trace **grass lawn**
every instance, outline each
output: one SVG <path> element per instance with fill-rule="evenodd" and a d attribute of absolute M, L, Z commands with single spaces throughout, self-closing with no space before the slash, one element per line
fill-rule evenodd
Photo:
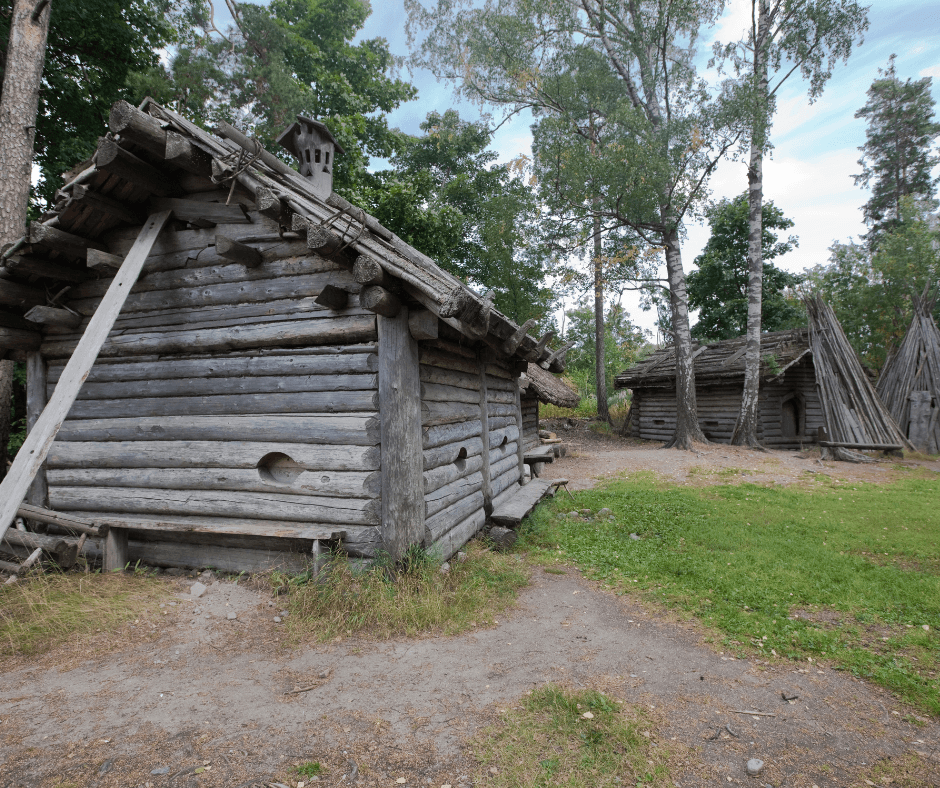
<path fill-rule="evenodd" d="M 727 649 L 742 656 L 758 654 L 770 659 L 817 660 L 885 686 L 916 707 L 940 715 L 940 480 L 914 477 L 890 485 L 842 484 L 825 478 L 802 487 L 762 487 L 748 484 L 705 487 L 668 487 L 648 476 L 637 476 L 575 494 L 576 504 L 563 495 L 541 506 L 531 518 L 519 546 L 543 564 L 574 563 L 590 577 L 622 592 L 640 590 L 662 604 L 692 613 L 723 636 Z M 574 509 L 611 509 L 613 519 L 573 519 L 560 516 Z"/>

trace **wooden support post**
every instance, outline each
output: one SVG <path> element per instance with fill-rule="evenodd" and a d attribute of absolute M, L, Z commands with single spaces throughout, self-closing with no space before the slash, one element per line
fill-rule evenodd
<path fill-rule="evenodd" d="M 128 562 L 128 531 L 122 528 L 110 528 L 106 536 L 105 543 L 103 567 L 103 572 L 123 571 Z"/>
<path fill-rule="evenodd" d="M 340 311 L 346 309 L 348 305 L 348 299 L 349 293 L 344 289 L 328 284 L 323 289 L 318 296 L 314 299 L 315 303 L 319 304 L 335 311 Z"/>
<path fill-rule="evenodd" d="M 525 452 L 524 448 L 523 431 L 521 400 L 521 390 L 518 384 L 518 379 L 515 379 L 515 415 L 518 432 L 517 447 L 519 476 L 520 484 L 524 482 L 524 471 L 525 465 L 524 458 Z"/>
<path fill-rule="evenodd" d="M 54 326 L 65 328 L 73 328 L 77 326 L 81 323 L 81 315 L 75 313 L 65 309 L 45 306 L 35 306 L 26 313 L 25 319 L 36 324 Z"/>
<path fill-rule="evenodd" d="M 120 256 L 97 250 L 89 249 L 86 258 L 86 265 L 91 270 L 103 273 L 112 273 L 120 269 L 124 259 Z"/>
<path fill-rule="evenodd" d="M 409 320 L 409 329 L 413 337 L 418 341 L 437 339 L 439 334 L 439 322 L 437 316 L 433 314 L 430 310 L 418 310 L 410 313 Z"/>
<path fill-rule="evenodd" d="M 382 537 L 385 549 L 395 562 L 400 560 L 409 547 L 423 543 L 425 528 L 425 515 L 419 363 L 418 345 L 408 330 L 408 310 L 403 308 L 396 318 L 378 317 L 379 357 L 379 395 L 381 406 Z"/>
<path fill-rule="evenodd" d="M 390 284 L 389 278 L 386 274 L 380 263 L 367 255 L 361 255 L 355 259 L 353 270 L 353 275 L 357 282 L 364 285 L 374 285 L 388 288 Z"/>
<path fill-rule="evenodd" d="M 74 353 L 61 374 L 54 393 L 18 452 L 6 476 L 0 484 L 0 540 L 14 520 L 18 509 L 32 482 L 44 463 L 56 435 L 73 404 L 135 282 L 159 234 L 171 216 L 171 212 L 164 212 L 150 217 L 143 227 L 117 275 L 100 303 Z"/>
<path fill-rule="evenodd" d="M 27 437 L 33 431 L 47 403 L 47 364 L 38 351 L 28 353 L 26 363 L 27 380 L 26 393 L 26 423 Z M 29 487 L 26 497 L 27 503 L 40 507 L 48 507 L 48 489 L 45 468 L 40 467 Z M 41 530 L 47 530 L 43 526 Z"/>
<path fill-rule="evenodd" d="M 478 361 L 480 386 L 480 408 L 482 427 L 483 448 L 482 457 L 482 466 L 484 509 L 485 513 L 488 517 L 493 511 L 493 495 L 489 457 L 490 451 L 486 372 L 486 364 L 481 357 Z M 521 434 L 519 442 L 521 445 Z"/>
<path fill-rule="evenodd" d="M 250 246 L 226 237 L 218 233 L 215 238 L 216 251 L 219 256 L 237 263 L 240 263 L 249 267 L 255 267 L 259 265 L 263 262 L 263 256 L 260 250 Z"/>
<path fill-rule="evenodd" d="M 401 302 L 396 295 L 381 287 L 377 286 L 371 286 L 363 289 L 360 294 L 360 303 L 362 307 L 388 318 L 393 318 L 398 315 L 402 308 Z"/>

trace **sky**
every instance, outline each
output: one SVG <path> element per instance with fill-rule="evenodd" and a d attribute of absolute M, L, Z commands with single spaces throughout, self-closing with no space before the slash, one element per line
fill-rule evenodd
<path fill-rule="evenodd" d="M 770 139 L 775 149 L 764 165 L 764 195 L 796 223 L 789 232 L 799 237 L 799 248 L 775 261 L 778 266 L 794 272 L 828 261 L 828 250 L 834 241 L 846 241 L 865 232 L 861 209 L 869 193 L 854 184 L 852 175 L 860 172 L 858 148 L 865 142 L 865 121 L 853 116 L 865 103 L 867 90 L 892 53 L 897 54 L 896 69 L 900 79 L 933 77 L 933 96 L 940 104 L 940 5 L 934 0 L 873 0 L 869 13 L 870 26 L 863 44 L 855 49 L 847 63 L 838 65 L 822 96 L 810 105 L 804 84 L 795 73 L 781 90 Z M 430 71 L 405 69 L 403 75 L 418 87 L 419 97 L 389 114 L 389 123 L 409 133 L 420 134 L 419 125 L 429 112 L 456 108 L 465 119 L 479 117 L 479 107 L 455 99 L 452 85 L 438 82 Z M 385 37 L 393 54 L 406 57 L 410 52 L 405 31 L 406 16 L 402 0 L 374 0 L 372 13 L 357 39 Z M 531 152 L 530 118 L 522 114 L 503 125 L 495 135 L 491 146 L 503 162 Z M 738 40 L 750 19 L 750 1 L 732 0 L 714 30 L 702 31 L 701 50 L 708 52 L 712 40 Z M 732 198 L 744 192 L 747 185 L 745 163 L 728 161 L 719 165 L 710 182 L 711 198 Z M 707 225 L 689 224 L 682 252 L 685 269 L 690 271 L 709 236 Z M 640 311 L 636 294 L 625 293 L 622 301 L 635 323 L 653 330 L 655 313 Z M 427 7 L 434 0 L 421 0 Z"/>

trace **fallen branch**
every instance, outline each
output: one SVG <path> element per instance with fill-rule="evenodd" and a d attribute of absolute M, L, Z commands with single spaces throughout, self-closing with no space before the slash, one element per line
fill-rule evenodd
<path fill-rule="evenodd" d="M 732 710 L 732 714 L 733 713 L 757 716 L 774 717 L 778 716 L 774 713 L 766 713 L 757 711 L 747 710 Z"/>

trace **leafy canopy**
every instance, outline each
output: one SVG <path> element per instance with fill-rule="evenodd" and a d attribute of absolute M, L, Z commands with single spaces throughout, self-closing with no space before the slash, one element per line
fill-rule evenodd
<path fill-rule="evenodd" d="M 689 308 L 700 310 L 698 322 L 692 328 L 692 336 L 704 340 L 716 341 L 744 335 L 747 326 L 749 217 L 748 195 L 744 193 L 733 200 L 722 200 L 709 210 L 710 237 L 696 263 L 698 269 L 688 275 Z M 762 205 L 762 252 L 763 264 L 762 331 L 777 331 L 805 323 L 805 316 L 788 290 L 798 285 L 803 277 L 779 269 L 769 261 L 792 250 L 799 243 L 793 235 L 781 242 L 775 230 L 787 230 L 794 225 L 772 201 Z"/>

